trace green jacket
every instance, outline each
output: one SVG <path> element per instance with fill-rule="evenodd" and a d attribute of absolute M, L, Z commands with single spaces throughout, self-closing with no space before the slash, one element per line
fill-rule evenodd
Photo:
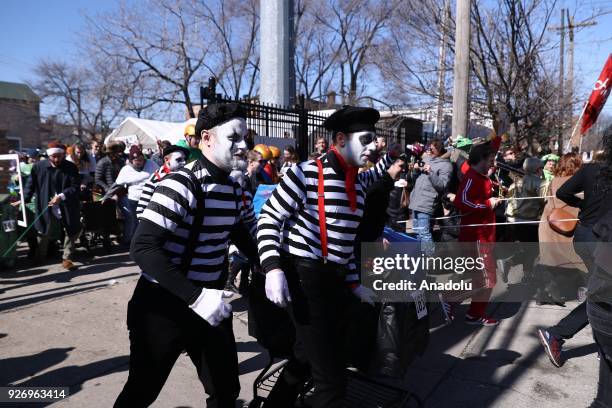
<path fill-rule="evenodd" d="M 189 146 L 186 140 L 181 140 L 176 143 L 177 147 L 178 146 L 186 148 L 190 151 L 190 155 L 187 159 L 187 163 L 193 162 L 194 161 L 199 159 L 204 156 L 203 155 L 202 151 L 198 148 L 194 148 Z"/>

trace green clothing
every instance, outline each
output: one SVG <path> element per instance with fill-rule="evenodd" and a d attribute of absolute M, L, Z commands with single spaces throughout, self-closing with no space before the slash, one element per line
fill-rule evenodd
<path fill-rule="evenodd" d="M 463 137 L 462 135 L 458 135 L 456 140 L 455 143 L 455 147 L 463 150 L 468 151 L 470 150 L 473 143 L 473 141 L 469 138 Z"/>
<path fill-rule="evenodd" d="M 203 155 L 202 151 L 198 148 L 194 148 L 189 146 L 186 140 L 181 140 L 176 143 L 177 147 L 178 146 L 186 148 L 190 151 L 189 157 L 187 159 L 187 163 L 193 162 L 194 161 L 199 159 L 204 156 Z"/>
<path fill-rule="evenodd" d="M 544 174 L 544 178 L 546 182 L 551 182 L 553 180 L 554 176 L 554 174 L 548 170 L 545 169 L 543 172 Z"/>

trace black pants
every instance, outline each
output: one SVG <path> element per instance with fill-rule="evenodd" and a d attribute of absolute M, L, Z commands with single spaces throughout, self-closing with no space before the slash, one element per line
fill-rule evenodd
<path fill-rule="evenodd" d="M 296 329 L 296 343 L 293 356 L 286 370 L 288 374 L 283 380 L 290 382 L 286 377 L 295 377 L 292 384 L 296 383 L 295 378 L 304 377 L 304 367 L 309 367 L 315 387 L 313 408 L 335 408 L 343 406 L 346 384 L 344 344 L 344 335 L 347 325 L 347 314 L 352 296 L 346 284 L 344 268 L 338 265 L 328 264 L 290 257 L 283 257 L 283 270 L 286 275 L 292 299 L 288 308 Z M 277 389 L 272 400 L 264 407 L 286 407 L 291 406 L 286 394 L 282 397 Z"/>
<path fill-rule="evenodd" d="M 180 299 L 159 286 L 141 277 L 129 303 L 127 321 L 130 338 L 130 367 L 128 381 L 115 403 L 114 407 L 147 407 L 155 401 L 180 353 L 185 349 L 197 369 L 198 376 L 208 394 L 207 407 L 234 408 L 239 392 L 238 368 L 237 353 L 231 318 L 224 320 L 218 327 L 213 327 L 195 313 Z"/>
<path fill-rule="evenodd" d="M 554 326 L 548 329 L 551 334 L 558 338 L 565 339 L 570 339 L 581 330 L 588 325 L 588 320 L 586 310 L 586 302 L 582 302 L 565 317 Z"/>
<path fill-rule="evenodd" d="M 539 253 L 539 247 L 537 243 L 539 239 L 538 234 L 538 225 L 524 224 L 520 224 L 513 226 L 513 231 L 515 238 L 522 244 L 517 248 L 519 249 L 518 254 L 514 254 L 514 264 L 522 264 L 525 276 L 533 276 L 533 269 L 535 261 Z"/>
<path fill-rule="evenodd" d="M 574 232 L 573 245 L 575 251 L 584 262 L 587 269 L 587 275 L 591 273 L 594 266 L 594 261 L 593 254 L 595 243 L 597 240 L 592 232 L 592 227 L 578 224 Z"/>
<path fill-rule="evenodd" d="M 565 339 L 571 338 L 589 324 L 587 315 L 586 302 L 580 304 L 556 325 L 550 328 L 549 332 L 558 338 Z M 592 233 L 591 228 L 580 224 L 578 224 L 575 231 L 573 242 L 574 249 L 584 262 L 587 268 L 587 276 L 594 264 L 593 255 L 593 244 L 596 240 Z"/>
<path fill-rule="evenodd" d="M 587 312 L 590 323 L 592 327 L 593 335 L 600 352 L 600 366 L 597 396 L 590 407 L 598 407 L 607 408 L 612 407 L 612 304 L 605 302 L 593 302 L 587 299 Z"/>

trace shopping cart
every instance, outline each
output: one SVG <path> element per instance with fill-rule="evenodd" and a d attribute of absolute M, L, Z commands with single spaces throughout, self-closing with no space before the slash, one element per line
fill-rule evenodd
<path fill-rule="evenodd" d="M 353 408 L 399 408 L 422 407 L 422 402 L 416 395 L 408 391 L 365 375 L 350 367 L 347 371 L 348 383 L 346 393 L 345 406 Z M 269 362 L 256 378 L 253 387 L 253 400 L 249 403 L 248 408 L 257 408 L 261 407 L 280 376 L 287 361 L 279 361 L 271 356 Z M 307 381 L 302 388 L 295 406 L 301 408 L 310 407 L 310 400 L 314 386 L 311 381 Z"/>
<path fill-rule="evenodd" d="M 111 248 L 110 233 L 118 234 L 119 228 L 116 213 L 116 205 L 114 200 L 106 200 L 104 201 L 88 201 L 82 202 L 81 211 L 83 230 L 81 236 L 80 241 L 85 248 L 90 251 L 97 246 L 102 245 L 107 252 L 110 252 Z"/>

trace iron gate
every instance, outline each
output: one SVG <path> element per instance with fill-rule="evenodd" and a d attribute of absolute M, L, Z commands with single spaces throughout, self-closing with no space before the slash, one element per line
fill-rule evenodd
<path fill-rule="evenodd" d="M 264 135 L 270 138 L 287 139 L 294 139 L 296 150 L 301 160 L 307 160 L 309 153 L 314 151 L 314 146 L 318 137 L 323 137 L 329 142 L 331 138 L 330 132 L 323 127 L 326 117 L 309 112 L 305 106 L 304 95 L 300 95 L 298 104 L 292 107 L 269 104 L 257 103 L 248 100 L 234 99 L 216 93 L 216 78 L 210 78 L 207 87 L 200 87 L 200 106 L 204 106 L 205 99 L 209 103 L 235 102 L 242 104 L 247 113 L 247 128 L 255 131 L 257 135 Z M 386 137 L 388 143 L 400 141 L 397 132 L 377 126 L 375 133 Z"/>

